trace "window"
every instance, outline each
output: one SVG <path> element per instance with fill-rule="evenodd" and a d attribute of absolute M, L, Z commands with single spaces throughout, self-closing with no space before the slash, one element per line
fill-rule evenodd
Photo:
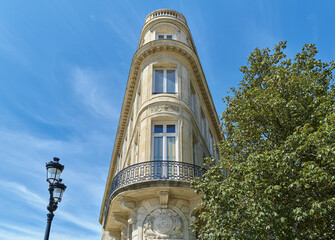
<path fill-rule="evenodd" d="M 176 124 L 170 123 L 158 123 L 153 125 L 153 130 L 152 128 L 153 134 L 153 152 L 152 156 L 153 160 L 161 160 L 176 161 L 177 159 L 176 150 L 177 134 Z"/>
<path fill-rule="evenodd" d="M 201 131 L 203 136 L 205 137 L 205 133 L 206 125 L 205 116 L 202 109 L 201 110 Z"/>
<path fill-rule="evenodd" d="M 123 161 L 122 152 L 118 155 L 117 162 L 117 172 L 119 172 L 123 167 Z"/>
<path fill-rule="evenodd" d="M 193 134 L 193 139 L 192 143 L 193 151 L 193 163 L 194 165 L 198 165 L 196 154 L 197 152 L 197 140 L 194 133 Z"/>
<path fill-rule="evenodd" d="M 116 165 L 116 172 L 119 172 L 120 166 L 120 155 L 118 154 Z"/>
<path fill-rule="evenodd" d="M 174 35 L 172 34 L 157 34 L 156 36 L 156 40 L 166 39 L 173 40 L 174 40 Z"/>
<path fill-rule="evenodd" d="M 132 127 L 133 123 L 133 114 L 131 114 L 131 117 L 129 121 L 129 125 L 128 130 L 129 128 L 128 135 L 129 133 L 128 138 L 131 142 L 132 133 L 132 129 L 133 125 Z"/>
<path fill-rule="evenodd" d="M 136 113 L 135 117 L 137 115 L 140 109 L 141 105 L 141 96 L 140 87 L 139 85 L 138 90 L 136 94 Z"/>
<path fill-rule="evenodd" d="M 171 69 L 155 68 L 154 71 L 153 92 L 154 94 L 161 93 L 176 93 L 176 69 Z"/>
<path fill-rule="evenodd" d="M 193 112 L 194 114 L 195 112 L 195 91 L 192 85 L 190 87 L 190 106 Z"/>
<path fill-rule="evenodd" d="M 213 136 L 211 132 L 209 132 L 210 137 L 209 140 L 209 146 L 211 155 L 214 156 L 214 143 Z"/>
<path fill-rule="evenodd" d="M 138 162 L 138 144 L 136 140 L 135 145 L 135 164 L 139 163 Z"/>

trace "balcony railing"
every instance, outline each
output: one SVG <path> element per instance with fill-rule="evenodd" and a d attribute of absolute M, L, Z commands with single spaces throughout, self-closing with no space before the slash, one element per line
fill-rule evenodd
<path fill-rule="evenodd" d="M 157 10 L 148 14 L 145 20 L 145 23 L 149 22 L 149 21 L 158 17 L 172 17 L 177 19 L 181 21 L 187 25 L 186 22 L 186 18 L 180 13 L 176 11 L 168 9 L 160 9 L 158 10 Z"/>
<path fill-rule="evenodd" d="M 205 173 L 206 169 L 189 163 L 173 161 L 169 161 L 155 160 L 156 161 L 151 161 L 135 164 L 123 169 L 117 173 L 112 182 L 110 191 L 110 195 L 115 191 L 121 187 L 136 183 L 148 181 L 158 180 L 162 180 L 183 181 L 189 182 L 196 177 L 201 177 Z"/>
<path fill-rule="evenodd" d="M 156 160 L 154 161 L 149 161 L 135 164 L 123 169 L 119 172 L 116 175 L 113 179 L 109 194 L 108 202 L 105 207 L 103 222 L 104 225 L 107 216 L 109 203 L 112 199 L 112 195 L 114 192 L 122 187 L 137 183 L 153 181 L 159 180 L 174 181 L 189 182 L 196 177 L 201 177 L 206 171 L 206 169 L 196 165 L 184 162 Z"/>

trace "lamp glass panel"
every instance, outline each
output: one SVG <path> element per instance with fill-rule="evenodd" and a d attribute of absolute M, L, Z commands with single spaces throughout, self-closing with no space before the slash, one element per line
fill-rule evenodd
<path fill-rule="evenodd" d="M 59 180 L 61 172 L 61 170 L 53 167 L 49 168 L 47 170 L 47 179 L 48 179 L 50 183 L 54 183 L 54 182 Z"/>
<path fill-rule="evenodd" d="M 53 194 L 54 200 L 55 202 L 59 202 L 61 201 L 64 190 L 60 188 L 55 187 L 54 189 L 54 193 Z"/>

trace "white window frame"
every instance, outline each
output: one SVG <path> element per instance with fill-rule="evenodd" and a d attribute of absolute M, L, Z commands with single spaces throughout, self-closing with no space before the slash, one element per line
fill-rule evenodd
<path fill-rule="evenodd" d="M 175 137 L 175 155 L 176 153 L 175 160 L 173 161 L 178 161 L 178 126 L 177 122 L 173 121 L 163 122 L 159 121 L 155 121 L 152 125 L 152 129 L 151 134 L 152 132 L 152 137 L 151 141 L 152 145 L 151 150 L 152 148 L 151 154 L 151 158 L 154 162 L 154 160 L 159 160 L 161 159 L 155 159 L 154 156 L 154 138 L 157 137 L 163 137 L 163 156 L 161 160 L 166 162 L 167 158 L 167 137 Z M 154 133 L 154 129 L 155 125 L 163 125 L 163 133 Z M 175 133 L 167 133 L 166 128 L 167 130 L 167 125 L 175 125 Z"/>
<path fill-rule="evenodd" d="M 159 94 L 163 93 L 170 94 L 175 94 L 179 91 L 177 91 L 178 87 L 177 70 L 176 68 L 154 68 L 153 71 L 153 94 Z M 174 70 L 175 72 L 175 91 L 173 92 L 167 92 L 167 70 Z M 156 76 L 156 70 L 163 70 L 163 91 L 161 92 L 157 92 L 156 89 L 156 80 L 155 82 Z"/>
<path fill-rule="evenodd" d="M 167 39 L 168 34 L 169 35 L 172 36 L 172 39 L 169 40 L 175 40 L 175 34 L 171 34 L 165 33 L 167 34 L 161 33 L 156 33 L 156 40 L 163 40 L 158 38 L 160 37 L 158 36 L 162 35 L 164 38 L 162 39 Z"/>

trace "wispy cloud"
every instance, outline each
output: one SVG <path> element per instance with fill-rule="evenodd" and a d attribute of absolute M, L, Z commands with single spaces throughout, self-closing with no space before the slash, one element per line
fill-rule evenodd
<path fill-rule="evenodd" d="M 25 225 L 21 225 L 18 227 L 11 225 L 5 224 L 1 224 L 0 222 L 0 240 L 30 240 L 43 239 L 44 233 L 44 229 L 36 228 L 27 230 L 26 227 L 30 227 Z M 87 240 L 98 239 L 100 235 L 101 234 L 92 234 L 79 232 L 75 232 L 68 229 L 64 229 L 63 228 L 64 232 L 60 232 L 60 231 L 56 229 L 52 229 L 52 239 L 71 240 Z"/>
<path fill-rule="evenodd" d="M 15 182 L 0 180 L 0 185 L 3 190 L 15 195 L 17 197 L 22 199 L 27 203 L 38 209 L 44 210 L 47 202 L 46 199 L 45 199 L 41 197 L 37 194 L 27 189 L 25 185 Z"/>
<path fill-rule="evenodd" d="M 33 237 L 40 238 L 42 235 L 38 228 L 31 229 L 33 228 L 29 227 L 31 228 L 26 228 L 22 226 L 18 225 L 9 224 L 0 222 L 0 239 L 9 239 L 8 236 L 9 238 L 8 234 L 12 235 L 14 232 L 16 237 L 11 239 L 17 239 L 18 235 L 23 235 L 29 238 L 29 237 Z M 6 230 L 10 230 L 11 233 L 6 232 Z"/>
<path fill-rule="evenodd" d="M 126 43 L 130 49 L 135 50 L 139 39 L 140 29 L 142 25 L 144 19 L 138 15 L 138 11 L 134 7 L 133 1 L 128 1 L 124 0 L 121 8 L 128 13 L 127 15 L 121 14 L 123 13 L 113 11 L 113 13 L 109 16 L 105 20 L 116 34 L 118 36 L 122 39 L 122 41 Z"/>
<path fill-rule="evenodd" d="M 44 234 L 40 231 L 23 231 L 17 228 L 14 228 L 10 226 L 5 227 L 0 225 L 0 240 L 14 240 L 12 239 L 19 240 L 31 240 L 42 239 L 43 235 Z"/>
<path fill-rule="evenodd" d="M 139 15 L 137 10 L 134 8 L 133 3 L 128 1 L 124 0 L 122 5 L 120 7 L 125 9 L 128 13 L 127 15 L 119 14 L 119 11 L 114 11 L 106 17 L 101 17 L 97 15 L 91 14 L 90 13 L 89 18 L 94 22 L 101 22 L 108 25 L 115 34 L 115 38 L 119 37 L 121 40 L 120 42 L 127 44 L 129 49 L 135 50 L 138 42 L 138 37 L 140 32 L 139 29 L 140 25 L 137 27 L 134 26 L 139 23 L 142 23 L 144 19 Z M 125 47 L 123 43 L 121 46 Z"/>
<path fill-rule="evenodd" d="M 16 198 L 22 199 L 26 203 L 39 210 L 44 211 L 47 204 L 47 199 L 40 196 L 32 191 L 28 190 L 26 186 L 20 183 L 8 181 L 0 180 L 0 185 L 2 189 L 8 193 L 16 196 Z M 100 233 L 100 231 L 98 223 L 92 223 L 92 221 L 84 220 L 88 218 L 86 217 L 73 215 L 73 214 L 62 211 L 57 211 L 57 214 L 59 217 L 61 219 L 85 229 L 93 232 Z M 6 228 L 10 228 L 15 229 L 16 227 L 12 225 L 6 224 L 0 222 L 0 226 L 5 226 Z"/>
<path fill-rule="evenodd" d="M 135 35 L 131 33 L 132 31 L 128 28 L 123 27 L 124 25 L 119 23 L 118 21 L 113 19 L 113 20 L 110 19 L 106 21 L 112 29 L 122 40 L 123 41 L 127 43 L 131 49 L 135 49 L 135 46 L 137 46 L 137 40 Z"/>
<path fill-rule="evenodd" d="M 75 216 L 66 212 L 62 211 L 59 211 L 57 214 L 62 218 L 67 221 L 72 223 L 78 226 L 91 231 L 94 232 L 99 233 L 101 232 L 100 225 L 97 223 L 95 224 L 90 221 L 88 221 L 81 217 Z"/>
<path fill-rule="evenodd" d="M 24 56 L 24 55 L 20 49 L 23 45 L 24 46 L 26 47 L 24 43 L 15 33 L 11 27 L 7 25 L 2 21 L 0 24 L 0 54 L 1 52 L 4 54 L 8 57 L 19 63 L 26 66 L 29 64 L 27 60 Z"/>
<path fill-rule="evenodd" d="M 72 70 L 71 78 L 73 81 L 73 86 L 76 94 L 80 102 L 81 101 L 96 113 L 108 118 L 113 119 L 117 119 L 119 115 L 119 111 L 114 108 L 111 99 L 107 97 L 107 92 L 103 85 L 99 85 L 100 79 L 105 77 L 100 74 L 93 71 L 77 67 Z"/>
<path fill-rule="evenodd" d="M 17 170 L 23 170 L 28 176 L 31 172 L 32 176 L 33 176 L 44 167 L 43 162 L 41 164 L 41 160 L 46 162 L 47 161 L 46 157 L 50 155 L 50 153 L 61 153 L 65 154 L 69 153 L 73 154 L 84 153 L 84 149 L 81 143 L 75 140 L 71 141 L 62 140 L 58 140 L 50 138 L 38 136 L 34 136 L 31 132 L 22 130 L 20 131 L 15 131 L 3 128 L 0 128 L 0 156 L 3 162 L 6 162 L 12 166 L 12 167 L 23 166 L 29 162 L 30 171 L 20 168 Z"/>
<path fill-rule="evenodd" d="M 50 153 L 55 152 L 69 160 L 61 163 L 66 165 L 62 178 L 68 187 L 65 193 L 60 207 L 57 211 L 57 220 L 62 222 L 69 226 L 66 234 L 53 232 L 53 237 L 64 240 L 69 239 L 96 239 L 100 234 L 100 226 L 98 222 L 98 217 L 107 171 L 98 161 L 90 161 L 89 159 L 95 155 L 94 151 L 100 147 L 100 141 L 106 140 L 104 136 L 88 135 L 83 139 L 78 139 L 56 140 L 51 138 L 38 136 L 31 133 L 20 130 L 11 130 L 0 127 L 0 159 L 2 159 L 2 169 L 0 169 L 0 188 L 3 192 L 0 196 L 0 202 L 14 206 L 20 203 L 20 207 L 15 211 L 8 206 L 8 211 L 3 206 L 0 216 L 0 240 L 19 239 L 25 240 L 40 239 L 44 237 L 39 233 L 44 231 L 44 229 L 35 229 L 21 217 L 35 219 L 34 224 L 40 221 L 41 216 L 45 216 L 49 195 L 47 189 L 47 183 L 45 183 L 45 167 L 44 163 L 51 159 Z M 18 223 L 28 231 L 16 231 L 15 228 Z M 18 221 L 8 220 L 7 214 L 11 214 L 13 219 L 17 217 Z M 11 172 L 16 173 L 16 176 L 12 176 Z M 26 208 L 28 213 L 22 213 Z M 81 235 L 80 232 L 88 234 Z M 90 171 L 86 171 L 89 167 Z"/>

